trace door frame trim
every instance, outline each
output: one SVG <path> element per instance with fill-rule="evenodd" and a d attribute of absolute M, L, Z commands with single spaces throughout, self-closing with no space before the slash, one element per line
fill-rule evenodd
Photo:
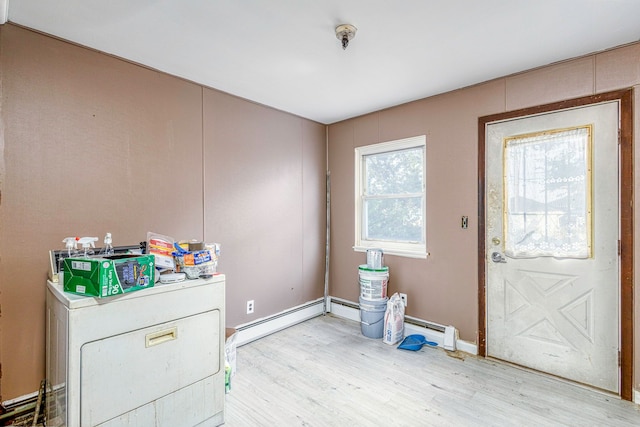
<path fill-rule="evenodd" d="M 618 101 L 620 105 L 619 165 L 620 195 L 620 302 L 620 395 L 622 399 L 631 401 L 633 397 L 633 336 L 634 332 L 633 315 L 633 259 L 634 255 L 633 244 L 633 88 L 629 88 L 547 104 L 480 117 L 478 121 L 478 338 L 478 355 L 486 358 L 486 264 L 485 241 L 486 237 L 485 184 L 486 126 L 492 122 L 508 120 L 542 113 L 551 112 L 610 101 Z"/>

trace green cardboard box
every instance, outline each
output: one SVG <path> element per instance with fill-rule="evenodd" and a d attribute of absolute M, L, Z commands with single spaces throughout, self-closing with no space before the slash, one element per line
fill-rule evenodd
<path fill-rule="evenodd" d="M 115 255 L 110 256 L 91 258 L 67 258 L 63 260 L 64 283 L 63 288 L 65 292 L 102 298 L 148 288 L 154 286 L 155 262 L 154 255 Z"/>

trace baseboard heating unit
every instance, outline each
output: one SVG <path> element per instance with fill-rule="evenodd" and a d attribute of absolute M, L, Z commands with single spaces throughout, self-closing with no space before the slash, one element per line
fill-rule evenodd
<path fill-rule="evenodd" d="M 236 345 L 240 346 L 312 318 L 322 315 L 324 310 L 324 304 L 323 297 L 258 320 L 235 326 L 237 332 Z M 457 332 L 455 328 L 411 317 L 405 315 L 405 335 L 414 334 L 422 334 L 429 340 L 448 350 L 458 350 L 472 354 L 477 354 L 477 345 L 457 339 Z M 326 310 L 335 316 L 355 321 L 360 323 L 360 311 L 358 303 L 329 296 Z"/>
<path fill-rule="evenodd" d="M 424 335 L 429 340 L 438 343 L 438 346 L 445 348 L 447 350 L 459 350 L 470 354 L 477 355 L 477 348 L 476 344 L 458 339 L 457 334 L 457 330 L 451 326 L 447 326 L 409 316 L 405 316 L 405 335 L 416 334 Z M 360 322 L 360 318 L 359 305 L 351 301 L 333 297 L 329 297 L 328 311 L 336 316 Z"/>
<path fill-rule="evenodd" d="M 237 332 L 236 345 L 240 346 L 286 328 L 318 316 L 323 314 L 324 306 L 324 298 L 320 298 L 270 316 L 264 317 L 252 322 L 239 325 L 235 327 Z"/>

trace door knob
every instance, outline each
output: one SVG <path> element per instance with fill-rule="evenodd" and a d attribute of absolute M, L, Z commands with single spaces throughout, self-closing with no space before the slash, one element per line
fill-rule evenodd
<path fill-rule="evenodd" d="M 496 263 L 505 263 L 507 262 L 505 258 L 501 253 L 497 252 L 493 252 L 491 256 L 493 262 Z"/>

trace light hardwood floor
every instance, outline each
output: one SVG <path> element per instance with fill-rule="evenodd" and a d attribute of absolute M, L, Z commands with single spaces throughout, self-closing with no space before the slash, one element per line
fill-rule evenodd
<path fill-rule="evenodd" d="M 640 406 L 604 393 L 494 361 L 426 346 L 418 352 L 406 351 L 362 336 L 359 323 L 328 315 L 315 318 L 245 345 L 237 349 L 238 370 L 232 381 L 232 390 L 226 397 L 226 427 L 267 426 L 522 426 L 640 426 Z"/>

